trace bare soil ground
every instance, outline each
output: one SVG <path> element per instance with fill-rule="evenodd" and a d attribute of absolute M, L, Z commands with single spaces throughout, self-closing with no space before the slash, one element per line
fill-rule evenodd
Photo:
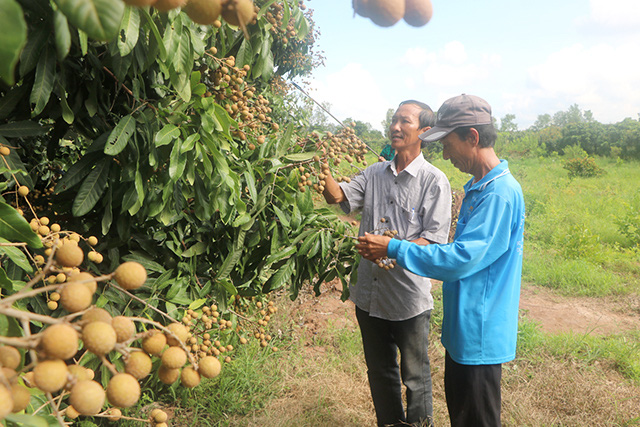
<path fill-rule="evenodd" d="M 363 357 L 358 360 L 330 361 L 332 331 L 346 329 L 358 331 L 352 302 L 340 301 L 341 289 L 339 282 L 323 284 L 322 293 L 318 298 L 310 292 L 302 294 L 290 307 L 290 320 L 297 326 L 296 333 L 303 346 L 303 354 L 299 355 L 301 363 L 290 371 L 284 394 L 269 404 L 265 409 L 243 421 L 243 425 L 258 426 L 375 426 L 375 415 L 370 398 Z M 587 368 L 568 361 L 547 358 L 533 361 L 519 359 L 504 366 L 503 385 L 503 424 L 509 426 L 616 426 L 640 424 L 640 387 L 625 380 L 613 367 L 596 364 Z M 577 334 L 611 334 L 640 328 L 639 298 L 608 299 L 572 298 L 560 296 L 548 289 L 529 285 L 522 288 L 521 311 L 523 315 L 539 324 L 542 331 L 551 334 L 570 332 Z M 436 339 L 431 339 L 430 352 L 434 390 L 434 414 L 436 425 L 449 425 L 443 386 L 444 366 L 444 349 Z"/>

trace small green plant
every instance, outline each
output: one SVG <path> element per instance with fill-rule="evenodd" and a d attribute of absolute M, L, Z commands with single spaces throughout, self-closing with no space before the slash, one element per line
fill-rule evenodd
<path fill-rule="evenodd" d="M 587 156 L 580 158 L 573 158 L 565 162 L 563 166 L 564 169 L 568 170 L 569 178 L 582 177 L 596 177 L 602 175 L 605 171 L 597 165 L 594 158 Z"/>

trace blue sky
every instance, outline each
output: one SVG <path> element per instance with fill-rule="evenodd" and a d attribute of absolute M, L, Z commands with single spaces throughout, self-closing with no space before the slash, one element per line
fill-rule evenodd
<path fill-rule="evenodd" d="M 388 109 L 407 99 L 417 99 L 427 103 L 435 110 L 448 98 L 464 93 L 482 96 L 493 106 L 493 116 L 498 119 L 514 113 L 520 130 L 527 128 L 542 114 L 563 111 L 575 103 L 583 110 L 591 110 L 596 120 L 605 123 L 614 123 L 629 117 L 637 119 L 640 112 L 640 0 L 543 0 L 533 1 L 505 0 L 432 0 L 434 12 L 432 20 L 424 27 L 414 28 L 401 21 L 391 27 L 383 28 L 360 16 L 354 16 L 350 0 L 305 0 L 306 6 L 314 10 L 314 20 L 321 33 L 316 46 L 325 56 L 325 66 L 313 71 L 310 93 L 317 101 L 330 103 L 332 113 L 340 119 L 349 117 L 368 122 L 378 129 Z"/>

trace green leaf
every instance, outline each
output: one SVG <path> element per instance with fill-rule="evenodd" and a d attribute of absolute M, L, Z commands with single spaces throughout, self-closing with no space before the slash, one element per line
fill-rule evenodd
<path fill-rule="evenodd" d="M 60 103 L 62 110 L 62 116 L 66 123 L 71 124 L 74 120 L 74 114 L 68 103 L 67 98 L 67 94 L 65 89 L 58 81 L 58 91 L 60 99 Z"/>
<path fill-rule="evenodd" d="M 267 266 L 276 262 L 280 261 L 293 255 L 296 253 L 296 246 L 289 246 L 275 253 L 270 255 L 265 261 L 265 265 Z"/>
<path fill-rule="evenodd" d="M 300 211 L 297 205 L 298 204 L 293 204 L 291 219 L 291 225 L 292 231 L 297 231 L 301 224 L 302 219 Z"/>
<path fill-rule="evenodd" d="M 125 5 L 123 1 L 107 0 L 54 0 L 60 10 L 64 13 L 71 24 L 75 26 L 88 34 L 88 36 L 98 40 L 109 41 L 113 39 L 117 34 L 124 13 Z"/>
<path fill-rule="evenodd" d="M 136 169 L 135 178 L 135 188 L 138 195 L 138 199 L 137 200 L 140 204 L 144 201 L 145 193 L 142 176 L 138 169 L 137 171 Z"/>
<path fill-rule="evenodd" d="M 179 34 L 178 41 L 175 53 L 176 57 L 173 62 L 175 70 L 179 73 L 190 73 L 192 68 L 193 59 L 193 55 L 189 32 L 185 31 Z"/>
<path fill-rule="evenodd" d="M 187 258 L 199 255 L 205 252 L 206 251 L 208 246 L 205 243 L 201 242 L 197 242 L 197 243 L 193 245 L 183 252 L 182 252 L 181 256 L 184 258 Z"/>
<path fill-rule="evenodd" d="M 186 156 L 181 154 L 181 149 L 182 141 L 176 141 L 173 147 L 170 155 L 169 172 L 169 176 L 174 182 L 181 177 L 185 169 L 186 163 Z"/>
<path fill-rule="evenodd" d="M 251 166 L 251 163 L 248 161 L 244 161 L 247 169 L 243 174 L 245 178 L 246 186 L 249 192 L 251 198 L 254 203 L 257 201 L 258 195 L 255 180 Z"/>
<path fill-rule="evenodd" d="M 106 158 L 101 160 L 89 174 L 82 184 L 74 200 L 72 208 L 72 214 L 77 217 L 89 213 L 100 199 L 106 187 L 109 174 L 109 167 L 111 163 L 110 159 Z"/>
<path fill-rule="evenodd" d="M 18 247 L 12 246 L 4 246 L 0 245 L 0 255 L 5 255 L 19 267 L 23 270 L 28 273 L 32 273 L 33 269 L 26 256 Z M 9 241 L 3 238 L 0 238 L 0 243 L 10 243 Z"/>
<path fill-rule="evenodd" d="M 102 153 L 92 152 L 94 153 L 89 153 L 73 164 L 69 169 L 57 183 L 55 189 L 55 194 L 58 194 L 67 190 L 82 181 L 85 176 L 90 173 L 93 166 L 98 159 L 102 157 Z"/>
<path fill-rule="evenodd" d="M 308 22 L 305 16 L 301 13 L 297 16 L 300 18 L 296 21 L 297 27 L 297 38 L 300 40 L 304 40 L 308 34 L 310 29 L 309 23 Z"/>
<path fill-rule="evenodd" d="M 301 153 L 289 154 L 283 157 L 288 160 L 294 162 L 302 162 L 311 160 L 316 154 L 319 154 L 316 152 L 304 152 L 306 153 Z"/>
<path fill-rule="evenodd" d="M 43 246 L 40 238 L 31 228 L 24 217 L 17 212 L 14 208 L 0 200 L 0 237 L 4 238 L 10 241 L 27 243 L 31 248 L 40 248 Z"/>
<path fill-rule="evenodd" d="M 318 249 L 317 247 L 315 252 L 310 251 L 312 247 L 316 244 L 319 238 L 320 233 L 318 232 L 305 240 L 298 251 L 298 255 L 304 257 L 308 257 L 310 258 L 314 256 Z"/>
<path fill-rule="evenodd" d="M 103 235 L 107 235 L 112 223 L 113 219 L 112 195 L 111 188 L 109 188 L 107 192 L 107 197 L 104 209 L 104 214 L 101 223 L 101 228 Z"/>
<path fill-rule="evenodd" d="M 247 64 L 252 64 L 252 60 L 254 54 L 250 40 L 244 39 L 243 40 L 236 56 L 236 63 L 237 67 L 241 68 Z"/>
<path fill-rule="evenodd" d="M 232 227 L 236 228 L 244 225 L 250 222 L 252 218 L 251 219 L 251 215 L 246 212 L 244 212 L 236 218 L 232 224 Z"/>
<path fill-rule="evenodd" d="M 125 148 L 136 128 L 136 122 L 132 115 L 128 115 L 123 117 L 122 117 L 116 126 L 110 134 L 104 149 L 104 153 L 108 155 L 114 156 L 120 153 Z"/>
<path fill-rule="evenodd" d="M 196 310 L 200 308 L 206 303 L 207 303 L 208 299 L 204 298 L 200 298 L 202 299 L 198 299 L 194 300 L 191 304 L 189 304 L 188 308 L 192 310 Z"/>
<path fill-rule="evenodd" d="M 24 98 L 28 88 L 24 85 L 20 86 L 14 86 L 6 92 L 4 96 L 0 98 L 0 120 L 7 118 L 13 111 L 18 103 L 20 101 Z"/>
<path fill-rule="evenodd" d="M 7 275 L 5 270 L 0 267 L 0 289 L 7 291 L 2 294 L 13 294 L 13 284 Z M 0 335 L 6 335 L 6 330 L 0 326 Z M 0 322 L 4 319 L 1 314 L 0 316 Z"/>
<path fill-rule="evenodd" d="M 285 228 L 289 228 L 290 226 L 290 218 L 279 208 L 275 205 L 272 206 L 278 218 L 282 224 Z"/>
<path fill-rule="evenodd" d="M 27 427 L 49 427 L 49 423 L 46 418 L 30 414 L 10 414 L 6 416 L 6 420 L 20 426 Z"/>
<path fill-rule="evenodd" d="M 185 152 L 193 150 L 193 149 L 197 140 L 198 142 L 200 138 L 200 134 L 195 133 L 188 136 L 181 145 L 180 152 L 181 153 L 185 153 Z"/>
<path fill-rule="evenodd" d="M 139 10 L 145 18 L 146 22 L 145 26 L 151 29 L 153 35 L 157 42 L 157 46 L 160 52 L 160 59 L 164 61 L 167 59 L 167 52 L 158 28 L 146 9 L 142 8 Z"/>
<path fill-rule="evenodd" d="M 261 77 L 264 81 L 268 81 L 273 74 L 274 68 L 274 59 L 272 51 L 270 49 L 271 45 L 271 41 L 269 37 L 265 37 L 261 52 L 257 60 L 252 72 L 255 77 Z"/>
<path fill-rule="evenodd" d="M 176 138 L 180 136 L 180 129 L 176 126 L 172 124 L 167 124 L 160 130 L 156 134 L 154 138 L 155 146 L 158 147 L 169 144 Z"/>
<path fill-rule="evenodd" d="M 86 55 L 88 51 L 88 34 L 80 29 L 78 29 L 78 38 L 81 49 L 83 55 Z"/>
<path fill-rule="evenodd" d="M 14 138 L 21 138 L 26 137 L 39 136 L 44 135 L 48 130 L 42 126 L 38 122 L 27 120 L 16 122 L 0 125 L 0 135 L 5 137 Z"/>
<path fill-rule="evenodd" d="M 27 40 L 27 27 L 21 7 L 15 0 L 0 0 L 0 28 L 3 28 L 0 32 L 0 76 L 7 84 L 12 85 L 15 83 L 14 74 L 14 70 L 20 56 L 21 51 Z"/>
<path fill-rule="evenodd" d="M 35 104 L 31 117 L 39 115 L 43 111 L 49 100 L 55 80 L 56 73 L 55 69 L 56 61 L 53 50 L 46 46 L 38 62 L 35 78 L 30 98 L 31 104 Z"/>
<path fill-rule="evenodd" d="M 55 44 L 56 44 L 57 57 L 59 61 L 63 61 L 69 53 L 71 45 L 71 36 L 68 24 L 66 17 L 63 13 L 58 10 L 57 9 L 54 13 Z"/>
<path fill-rule="evenodd" d="M 40 58 L 42 50 L 47 43 L 50 36 L 50 32 L 46 25 L 39 26 L 29 31 L 27 41 L 20 55 L 19 72 L 21 76 L 24 76 L 35 68 Z"/>
<path fill-rule="evenodd" d="M 291 257 L 289 260 L 274 273 L 266 283 L 263 290 L 265 292 L 270 292 L 278 289 L 282 287 L 289 282 L 293 273 L 294 269 L 294 261 Z"/>
<path fill-rule="evenodd" d="M 229 253 L 216 275 L 216 282 L 226 278 L 228 276 L 239 260 L 243 252 L 244 238 L 245 240 L 246 232 L 244 231 L 239 231 L 235 241 L 234 246 L 231 252 Z"/>
<path fill-rule="evenodd" d="M 137 8 L 126 6 L 118 34 L 117 43 L 121 56 L 125 56 L 129 54 L 137 44 L 140 30 L 140 16 Z"/>

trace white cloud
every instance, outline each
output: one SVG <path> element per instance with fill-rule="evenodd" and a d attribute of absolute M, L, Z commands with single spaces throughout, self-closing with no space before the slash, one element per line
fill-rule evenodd
<path fill-rule="evenodd" d="M 377 81 L 373 76 L 361 63 L 349 63 L 336 72 L 329 74 L 322 78 L 311 81 L 312 95 L 318 102 L 327 102 L 331 104 L 330 112 L 341 121 L 349 117 L 365 122 L 369 122 L 374 128 L 381 128 L 380 121 L 386 117 L 386 112 L 391 104 L 383 95 L 379 87 L 383 82 Z"/>
<path fill-rule="evenodd" d="M 615 32 L 640 31 L 640 5 L 638 0 L 590 0 L 590 12 L 588 16 L 581 17 L 577 21 L 578 27 L 587 31 L 600 30 L 614 31 Z"/>
<path fill-rule="evenodd" d="M 578 44 L 563 49 L 549 55 L 545 62 L 529 69 L 529 78 L 532 86 L 530 95 L 540 98 L 538 102 L 549 104 L 552 101 L 565 107 L 575 103 L 583 110 L 591 110 L 597 120 L 604 122 L 618 121 L 625 117 L 635 117 L 640 110 L 640 75 L 637 71 L 638 67 L 637 53 L 640 45 L 640 40 L 614 46 L 603 44 L 588 47 Z M 556 111 L 545 111 L 552 114 Z"/>
<path fill-rule="evenodd" d="M 439 51 L 430 52 L 420 47 L 409 48 L 401 58 L 400 63 L 420 68 L 422 77 L 420 82 L 411 81 L 411 87 L 422 84 L 441 86 L 465 87 L 476 81 L 486 79 L 493 71 L 501 66 L 501 56 L 493 53 L 479 53 L 472 58 L 468 53 L 464 45 L 458 41 L 447 42 Z"/>

